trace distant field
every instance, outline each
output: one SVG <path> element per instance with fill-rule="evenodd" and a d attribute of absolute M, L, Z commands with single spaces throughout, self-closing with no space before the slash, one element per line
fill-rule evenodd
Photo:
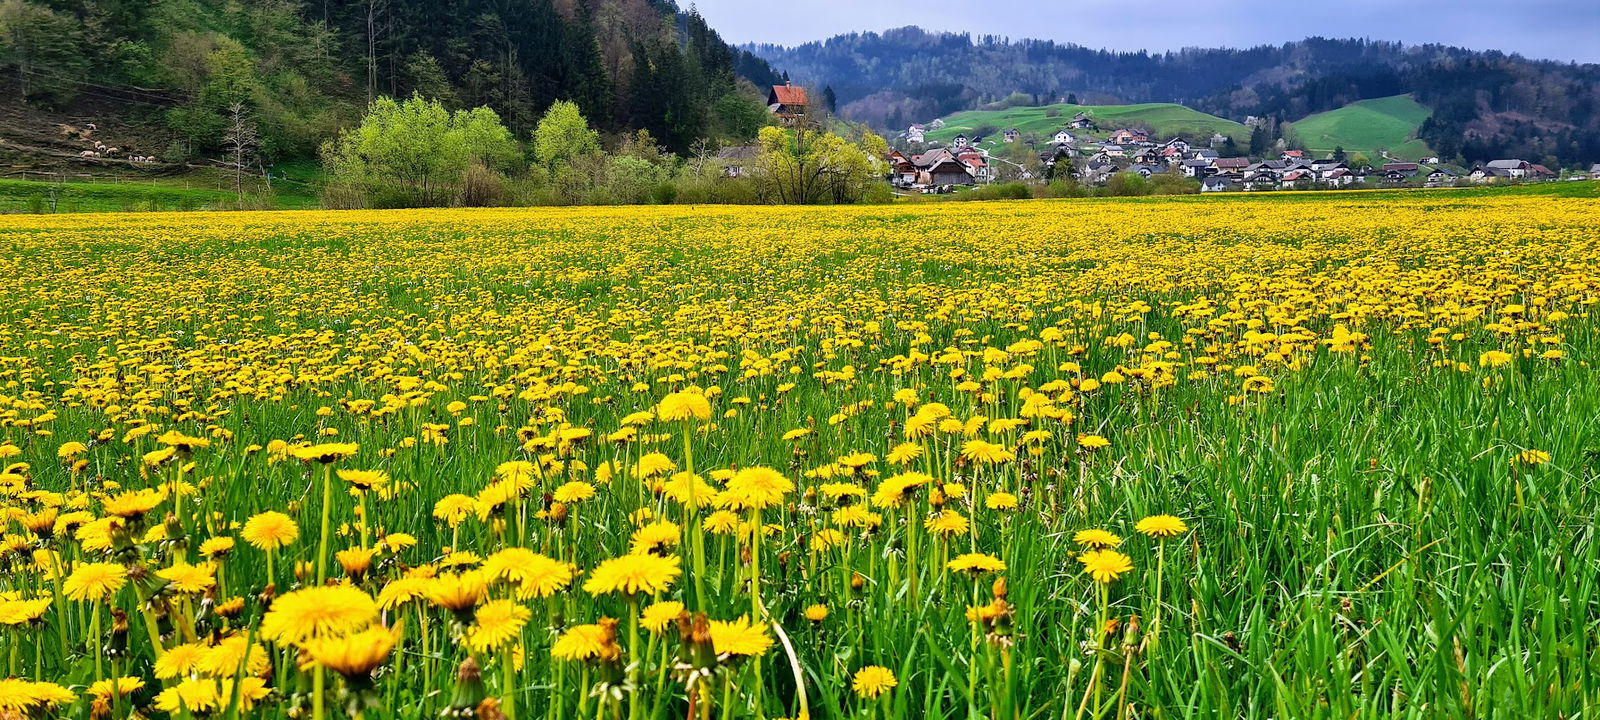
<path fill-rule="evenodd" d="M 1191 138 L 1208 138 L 1214 133 L 1220 133 L 1241 142 L 1248 139 L 1249 132 L 1243 124 L 1170 103 L 1147 103 L 1127 105 L 1097 106 L 1061 104 L 990 111 L 964 111 L 944 118 L 945 127 L 928 134 L 929 141 L 950 142 L 957 134 L 966 133 L 991 125 L 998 132 L 1015 127 L 1025 134 L 1035 133 L 1043 137 L 1062 129 L 1080 110 L 1095 119 L 1103 136 L 1113 129 L 1131 127 L 1147 128 L 1160 136 L 1182 135 Z M 1001 138 L 995 137 L 992 144 L 1000 144 Z"/>
<path fill-rule="evenodd" d="M 1376 163 L 1378 149 L 1385 149 L 1396 157 L 1415 161 L 1432 153 L 1426 144 L 1414 138 L 1419 126 L 1431 115 L 1431 111 L 1408 95 L 1396 96 L 1359 101 L 1338 109 L 1309 116 L 1289 126 L 1301 142 L 1313 151 L 1326 152 L 1341 146 L 1348 152 L 1360 151 L 1370 154 Z"/>
<path fill-rule="evenodd" d="M 133 181 L 121 183 L 68 182 L 59 184 L 33 180 L 0 180 L 0 213 L 49 213 L 198 210 L 231 208 L 237 204 L 237 198 L 231 191 L 183 186 L 182 181 L 165 182 Z M 279 193 L 272 204 L 278 209 L 309 209 L 319 206 L 315 196 L 302 193 Z"/>

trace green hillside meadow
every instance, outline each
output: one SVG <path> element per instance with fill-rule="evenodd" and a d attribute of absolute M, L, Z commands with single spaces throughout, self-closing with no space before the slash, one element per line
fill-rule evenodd
<path fill-rule="evenodd" d="M 927 135 L 929 141 L 950 142 L 957 134 L 966 133 L 990 125 L 1000 131 L 1014 127 L 1025 134 L 1036 133 L 1043 138 L 1063 128 L 1080 110 L 1096 120 L 1102 135 L 1118 128 L 1136 127 L 1148 129 L 1161 137 L 1180 135 L 1191 138 L 1206 138 L 1217 132 L 1241 142 L 1248 141 L 1249 130 L 1240 123 L 1203 113 L 1184 106 L 1170 103 L 1147 103 L 1127 105 L 1093 106 L 1060 104 L 989 111 L 964 111 L 944 118 L 944 127 Z M 1002 142 L 996 136 L 991 143 Z"/>
<path fill-rule="evenodd" d="M 1311 150 L 1325 152 L 1341 146 L 1348 152 L 1367 152 L 1377 159 L 1377 150 L 1384 149 L 1397 158 L 1415 160 L 1430 154 L 1429 146 L 1414 138 L 1418 129 L 1431 114 L 1430 110 L 1417 102 L 1408 94 L 1360 101 L 1338 109 L 1312 115 L 1289 126 L 1295 136 Z"/>

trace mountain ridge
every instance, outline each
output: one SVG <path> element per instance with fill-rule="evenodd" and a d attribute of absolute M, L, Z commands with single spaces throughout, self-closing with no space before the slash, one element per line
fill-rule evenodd
<path fill-rule="evenodd" d="M 1195 48 L 1158 53 L 1108 51 L 1052 41 L 934 32 L 911 26 L 880 32 L 850 33 L 792 47 L 748 43 L 740 46 L 805 84 L 833 88 L 843 117 L 886 129 L 997 103 L 1041 105 L 1078 99 L 1087 104 L 1171 102 L 1240 122 L 1259 117 L 1277 134 L 1281 125 L 1358 101 L 1411 93 L 1434 113 L 1418 130 L 1422 140 L 1443 154 L 1471 161 L 1495 157 L 1524 156 L 1573 164 L 1600 160 L 1600 65 L 1534 60 L 1516 54 L 1439 45 L 1313 37 L 1281 44 L 1239 49 Z"/>

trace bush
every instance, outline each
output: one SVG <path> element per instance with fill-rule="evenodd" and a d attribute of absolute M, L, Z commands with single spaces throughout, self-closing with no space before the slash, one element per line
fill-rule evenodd
<path fill-rule="evenodd" d="M 460 204 L 469 207 L 490 207 L 504 204 L 505 192 L 504 182 L 499 174 L 478 163 L 473 163 L 463 175 Z"/>
<path fill-rule="evenodd" d="M 324 186 L 319 198 L 321 206 L 328 209 L 363 209 L 367 207 L 366 194 L 362 189 L 347 183 L 330 183 Z"/>
<path fill-rule="evenodd" d="M 865 204 L 888 204 L 893 202 L 895 198 L 892 188 L 886 183 L 877 183 L 868 187 L 862 197 L 861 202 Z"/>
<path fill-rule="evenodd" d="M 959 201 L 1005 200 L 1028 199 L 1033 198 L 1033 190 L 1029 185 L 1019 182 L 1014 182 L 974 188 L 970 190 L 960 191 L 946 197 L 950 200 Z"/>
<path fill-rule="evenodd" d="M 180 164 L 184 164 L 188 162 L 192 156 L 188 146 L 185 142 L 175 140 L 168 144 L 161 154 L 161 158 L 165 163 Z"/>
<path fill-rule="evenodd" d="M 1089 194 L 1087 189 L 1071 178 L 1055 179 L 1047 185 L 1037 189 L 1035 196 L 1042 198 L 1078 198 L 1085 197 Z"/>
<path fill-rule="evenodd" d="M 678 187 L 670 181 L 663 181 L 656 184 L 651 193 L 651 200 L 656 204 L 670 204 L 674 203 L 678 195 Z"/>

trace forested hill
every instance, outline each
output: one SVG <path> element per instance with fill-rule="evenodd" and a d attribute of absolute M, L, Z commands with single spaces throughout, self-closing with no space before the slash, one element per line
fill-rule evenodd
<path fill-rule="evenodd" d="M 214 153 L 220 148 L 230 112 L 241 104 L 258 124 L 269 158 L 307 157 L 340 127 L 352 126 L 372 96 L 421 93 L 460 107 L 489 105 L 515 130 L 526 129 L 556 99 L 572 99 L 600 130 L 646 129 L 668 146 L 680 150 L 698 137 L 751 136 L 766 116 L 755 87 L 777 80 L 767 62 L 726 44 L 697 13 L 681 11 L 671 0 L 65 0 L 0 0 L 0 87 L 8 124 L 26 122 L 29 111 L 84 120 L 110 114 L 150 143 L 164 141 L 167 153 Z"/>
<path fill-rule="evenodd" d="M 1011 103 L 1036 105 L 1073 100 L 1092 104 L 1174 102 L 1241 122 L 1251 115 L 1289 122 L 1359 100 L 1410 93 L 1434 113 L 1418 134 L 1440 153 L 1472 161 L 1497 157 L 1559 158 L 1563 162 L 1600 161 L 1600 66 L 1530 60 L 1519 56 L 1434 45 L 1408 46 L 1399 43 L 1316 38 L 1248 49 L 1188 49 L 1169 53 L 1113 52 L 1054 42 L 936 33 L 910 27 L 879 33 L 855 33 L 790 48 L 766 45 L 745 48 L 783 68 L 799 82 L 833 89 L 842 115 L 889 129 L 1009 99 Z"/>

